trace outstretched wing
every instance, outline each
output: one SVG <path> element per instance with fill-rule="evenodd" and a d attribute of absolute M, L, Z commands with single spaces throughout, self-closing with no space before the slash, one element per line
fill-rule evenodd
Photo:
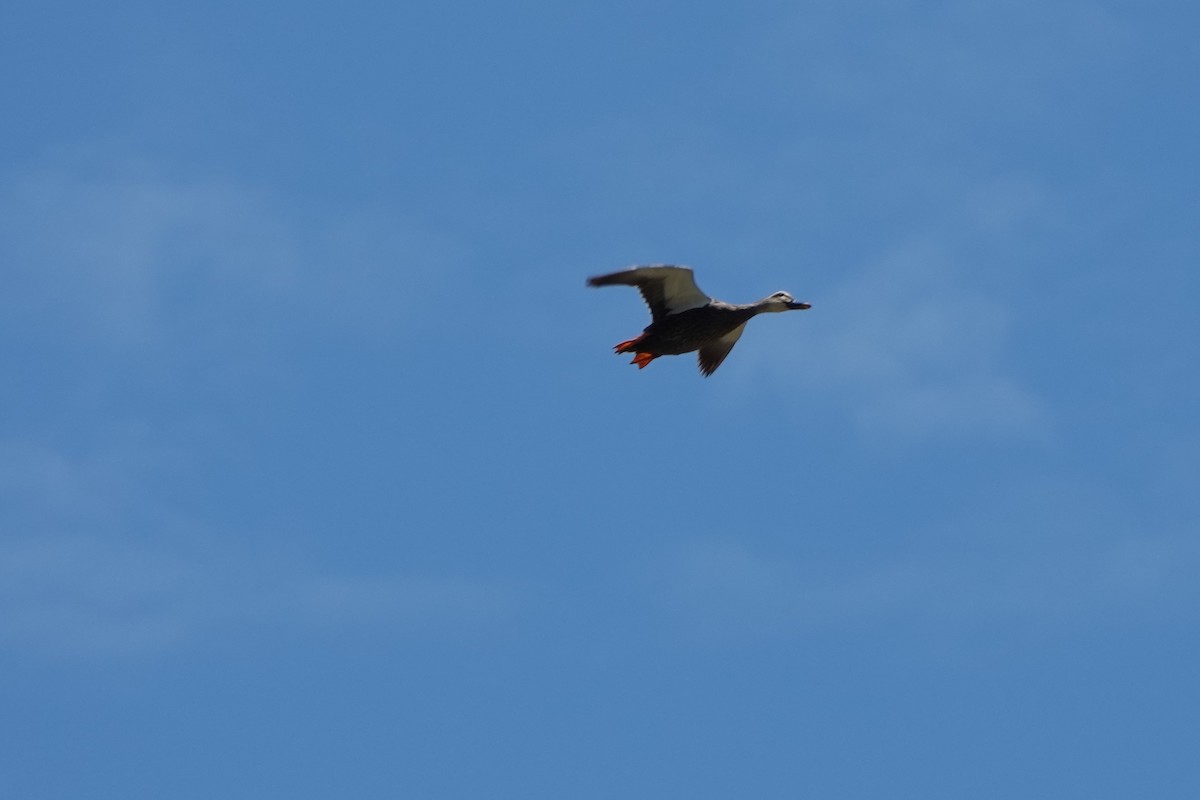
<path fill-rule="evenodd" d="M 657 321 L 664 316 L 707 305 L 712 300 L 696 286 L 692 270 L 688 267 L 660 265 L 635 267 L 615 273 L 589 278 L 587 284 L 594 287 L 614 285 L 628 285 L 637 287 L 651 312 L 653 321 Z"/>
<path fill-rule="evenodd" d="M 727 334 L 720 338 L 711 341 L 699 348 L 698 357 L 700 370 L 706 377 L 712 374 L 720 365 L 737 342 L 745 327 L 745 323 L 742 323 Z"/>

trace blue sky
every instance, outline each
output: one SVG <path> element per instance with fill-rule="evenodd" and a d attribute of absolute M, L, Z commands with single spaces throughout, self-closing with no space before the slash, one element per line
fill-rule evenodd
<path fill-rule="evenodd" d="M 631 797 L 1194 798 L 1200 790 L 1195 754 L 1200 653 L 1200 471 L 1198 97 L 1200 11 L 1187 2 L 639 3 L 136 3 L 20 2 L 0 12 L 0 277 L 0 666 L 0 790 L 18 798 Z M 586 276 L 646 262 L 689 263 L 709 294 L 740 303 L 786 288 L 814 310 L 755 320 L 720 371 L 703 380 L 690 357 L 660 359 L 641 372 L 610 352 L 647 322 L 634 291 L 584 289 Z"/>

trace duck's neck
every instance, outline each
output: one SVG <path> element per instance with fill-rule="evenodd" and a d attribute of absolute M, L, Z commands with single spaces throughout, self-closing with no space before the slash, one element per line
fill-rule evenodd
<path fill-rule="evenodd" d="M 718 308 L 731 319 L 736 319 L 739 324 L 747 321 L 763 311 L 760 303 L 738 304 L 727 303 L 722 301 L 713 301 L 710 306 Z"/>
<path fill-rule="evenodd" d="M 765 311 L 766 310 L 762 302 L 760 301 L 755 303 L 743 304 L 732 304 L 730 306 L 747 320 Z"/>

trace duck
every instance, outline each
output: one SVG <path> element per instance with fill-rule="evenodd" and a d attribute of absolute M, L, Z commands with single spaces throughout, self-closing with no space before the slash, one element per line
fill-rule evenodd
<path fill-rule="evenodd" d="M 675 265 L 645 265 L 587 278 L 587 286 L 594 287 L 621 285 L 637 287 L 650 311 L 652 321 L 639 336 L 619 343 L 613 347 L 616 354 L 634 353 L 632 363 L 643 369 L 656 358 L 667 355 L 678 355 L 698 351 L 699 371 L 707 378 L 720 366 L 741 336 L 747 322 L 758 314 L 811 309 L 811 303 L 797 301 L 788 292 L 778 291 L 754 303 L 733 304 L 713 299 L 698 288 L 692 268 Z"/>

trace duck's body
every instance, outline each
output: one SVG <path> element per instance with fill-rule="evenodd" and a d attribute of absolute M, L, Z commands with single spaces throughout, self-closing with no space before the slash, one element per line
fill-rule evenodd
<path fill-rule="evenodd" d="M 697 350 L 706 342 L 718 340 L 741 328 L 757 313 L 748 306 L 735 306 L 717 301 L 706 306 L 667 315 L 645 328 L 643 333 L 638 339 L 639 351 L 648 352 L 658 355 L 680 355 Z"/>
<path fill-rule="evenodd" d="M 656 357 L 699 351 L 699 366 L 705 376 L 711 375 L 722 362 L 739 338 L 747 321 L 761 313 L 808 309 L 810 304 L 796 301 L 786 292 L 777 292 L 753 304 L 736 305 L 714 300 L 699 290 L 695 283 L 692 270 L 685 267 L 657 265 L 637 267 L 588 279 L 589 286 L 628 285 L 637 287 L 651 310 L 652 321 L 639 337 L 617 344 L 614 349 L 618 353 L 635 353 L 633 362 L 642 369 Z"/>

